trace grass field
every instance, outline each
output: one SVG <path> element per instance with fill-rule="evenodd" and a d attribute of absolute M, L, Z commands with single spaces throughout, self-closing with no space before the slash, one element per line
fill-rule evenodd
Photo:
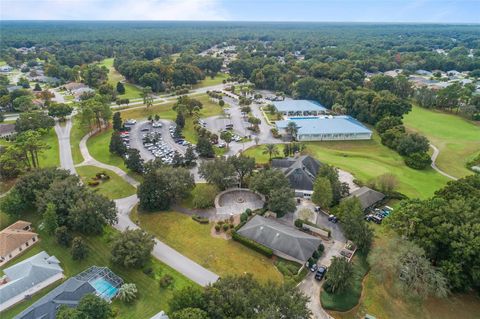
<path fill-rule="evenodd" d="M 100 182 L 100 185 L 94 187 L 86 186 L 90 189 L 111 199 L 117 199 L 125 197 L 130 196 L 136 193 L 136 189 L 131 185 L 125 181 L 119 176 L 115 173 L 109 170 L 102 169 L 94 166 L 80 166 L 76 167 L 76 171 L 86 185 L 97 173 L 104 172 L 111 178 Z"/>
<path fill-rule="evenodd" d="M 203 80 L 201 80 L 201 81 L 192 87 L 197 88 L 199 88 L 209 86 L 217 85 L 222 83 L 222 81 L 227 79 L 228 78 L 228 74 L 223 73 L 219 73 L 213 78 L 209 76 L 208 76 Z"/>
<path fill-rule="evenodd" d="M 117 71 L 114 69 L 113 64 L 114 58 L 109 58 L 104 60 L 98 65 L 105 66 L 109 69 L 108 82 L 116 89 L 117 82 L 120 82 L 125 80 L 123 76 Z M 124 81 L 125 93 L 126 94 L 118 95 L 118 98 L 127 98 L 129 99 L 140 98 L 142 93 L 141 89 L 134 85 L 130 83 L 125 83 Z"/>
<path fill-rule="evenodd" d="M 227 240 L 212 237 L 210 233 L 213 224 L 200 224 L 192 220 L 190 216 L 175 212 L 138 213 L 134 210 L 132 213 L 132 220 L 138 220 L 142 227 L 153 234 L 159 239 L 206 268 L 211 270 L 221 276 L 250 273 L 256 278 L 263 281 L 271 280 L 277 282 L 282 281 L 282 275 L 274 266 L 273 260 L 269 259 L 258 253 L 232 240 Z"/>
<path fill-rule="evenodd" d="M 82 162 L 83 162 L 84 158 L 81 154 L 79 146 L 80 140 L 89 132 L 89 128 L 82 125 L 81 126 L 80 120 L 76 117 L 75 116 L 72 120 L 72 127 L 70 135 L 71 150 L 74 163 L 74 164 L 78 164 Z"/>
<path fill-rule="evenodd" d="M 146 268 L 151 267 L 154 273 L 149 277 L 141 269 L 126 269 L 115 265 L 110 262 L 110 243 L 113 236 L 119 232 L 108 226 L 103 236 L 92 236 L 84 238 L 89 248 L 89 255 L 85 260 L 79 261 L 74 261 L 71 257 L 69 249 L 58 245 L 55 241 L 53 237 L 48 235 L 37 229 L 40 235 L 40 242 L 14 260 L 15 263 L 21 260 L 29 257 L 43 250 L 52 255 L 56 256 L 60 261 L 65 274 L 68 277 L 75 275 L 92 265 L 103 266 L 108 266 L 127 283 L 135 283 L 138 289 L 139 297 L 137 301 L 132 304 L 126 305 L 118 301 L 114 301 L 112 305 L 114 309 L 118 312 L 117 318 L 127 319 L 144 318 L 148 318 L 162 310 L 168 311 L 168 302 L 174 291 L 189 285 L 195 285 L 192 282 L 166 265 L 153 258 L 152 257 Z M 11 318 L 30 305 L 34 300 L 21 303 L 7 311 L 0 316 L 3 319 Z M 167 288 L 160 288 L 158 282 L 159 278 L 166 274 L 171 275 L 174 279 L 173 285 Z M 47 289 L 42 290 L 40 294 L 33 299 L 37 298 L 54 288 L 49 286 Z M 21 216 L 27 220 L 33 220 L 28 216 Z M 7 267 L 12 264 L 6 264 Z"/>
<path fill-rule="evenodd" d="M 464 166 L 471 159 L 480 152 L 480 124 L 475 124 L 453 114 L 449 114 L 414 106 L 411 112 L 405 116 L 404 121 L 406 127 L 411 130 L 416 131 L 426 136 L 440 151 L 439 157 L 437 159 L 437 166 L 444 171 L 454 176 L 459 178 L 473 173 Z"/>
<path fill-rule="evenodd" d="M 320 297 L 322 306 L 327 310 L 346 311 L 351 309 L 357 305 L 360 299 L 362 291 L 362 282 L 367 272 L 369 267 L 367 262 L 365 256 L 361 255 L 356 255 L 353 260 L 353 266 L 354 272 L 352 278 L 353 283 L 351 287 L 346 291 L 340 294 L 331 294 L 322 289 Z"/>
<path fill-rule="evenodd" d="M 362 318 L 367 313 L 382 319 L 394 319 L 398 318 L 407 319 L 414 319 L 418 318 L 431 319 L 449 319 L 453 318 L 472 319 L 477 319 L 480 312 L 480 296 L 472 294 L 453 294 L 444 299 L 432 298 L 428 299 L 424 302 L 417 300 L 407 299 L 402 295 L 397 294 L 392 286 L 392 281 L 390 277 L 385 280 L 378 280 L 375 275 L 369 272 L 364 281 L 364 291 L 359 305 L 352 310 L 344 313 L 334 312 L 330 312 L 336 319 L 353 319 Z M 383 226 L 375 226 L 375 238 L 374 245 L 386 245 L 390 236 Z"/>
<path fill-rule="evenodd" d="M 373 139 L 369 141 L 349 141 L 327 142 L 306 142 L 306 152 L 310 154 L 320 161 L 340 168 L 351 173 L 359 180 L 366 182 L 386 173 L 391 173 L 396 176 L 399 184 L 397 190 L 410 197 L 427 198 L 431 196 L 435 191 L 443 186 L 449 179 L 439 174 L 430 168 L 421 171 L 412 169 L 405 165 L 400 155 L 381 144 L 376 134 Z M 256 158 L 259 163 L 268 161 L 268 154 L 262 154 L 264 145 L 248 149 L 245 154 Z M 283 147 L 279 145 L 278 149 L 281 155 Z"/>
<path fill-rule="evenodd" d="M 154 105 L 148 108 L 144 106 L 140 107 L 136 107 L 129 109 L 122 110 L 121 113 L 122 119 L 126 120 L 129 119 L 144 119 L 148 118 L 151 114 L 153 116 L 157 114 L 163 119 L 174 120 L 176 116 L 176 112 L 172 108 L 175 102 L 173 99 L 171 102 L 163 103 Z"/>
<path fill-rule="evenodd" d="M 110 153 L 109 149 L 109 145 L 113 130 L 111 127 L 98 133 L 90 137 L 87 141 L 87 147 L 91 156 L 97 160 L 103 163 L 121 168 L 122 170 L 127 171 L 123 158 L 117 155 Z"/>
<path fill-rule="evenodd" d="M 42 141 L 51 147 L 47 150 L 46 150 L 39 154 L 39 161 L 41 167 L 56 167 L 60 165 L 59 150 L 59 146 L 57 136 L 53 128 L 48 131 L 47 135 L 42 136 Z"/>

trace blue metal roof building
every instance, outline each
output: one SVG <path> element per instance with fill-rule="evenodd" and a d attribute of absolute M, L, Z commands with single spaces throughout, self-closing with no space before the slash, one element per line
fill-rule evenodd
<path fill-rule="evenodd" d="M 326 114 L 327 110 L 324 106 L 317 102 L 309 100 L 286 100 L 282 101 L 278 101 L 272 102 L 278 112 L 286 116 L 314 116 L 322 114 Z"/>
<path fill-rule="evenodd" d="M 278 129 L 284 133 L 287 127 L 289 122 L 294 122 L 298 127 L 297 140 L 302 141 L 318 141 L 341 140 L 362 140 L 371 139 L 372 131 L 355 119 L 349 116 L 321 116 L 319 117 L 291 118 L 289 119 L 275 122 Z"/>

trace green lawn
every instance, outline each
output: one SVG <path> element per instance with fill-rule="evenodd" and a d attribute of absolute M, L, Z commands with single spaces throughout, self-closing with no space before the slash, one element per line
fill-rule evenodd
<path fill-rule="evenodd" d="M 391 173 L 396 176 L 399 184 L 397 190 L 410 197 L 427 198 L 431 196 L 435 191 L 445 185 L 448 179 L 429 168 L 421 171 L 412 169 L 406 166 L 401 156 L 381 144 L 376 134 L 373 139 L 368 141 L 348 141 L 326 142 L 310 142 L 306 143 L 306 152 L 310 154 L 320 161 L 333 165 L 351 173 L 359 180 L 366 182 L 386 173 Z M 268 162 L 268 155 L 262 154 L 264 146 L 258 146 L 246 150 L 245 154 L 256 158 L 257 162 L 262 163 Z M 283 147 L 279 144 L 278 151 L 282 154 Z"/>
<path fill-rule="evenodd" d="M 54 129 L 53 128 L 48 131 L 47 135 L 42 136 L 42 141 L 51 147 L 50 148 L 40 153 L 39 157 L 40 167 L 56 167 L 60 165 L 59 148 L 58 139 Z"/>
<path fill-rule="evenodd" d="M 440 150 L 440 154 L 437 160 L 437 166 L 444 171 L 456 177 L 461 177 L 473 173 L 464 166 L 471 159 L 480 152 L 480 125 L 473 123 L 453 114 L 449 114 L 414 106 L 411 112 L 405 116 L 404 121 L 406 127 L 411 130 L 417 131 L 425 136 Z"/>
<path fill-rule="evenodd" d="M 223 73 L 219 73 L 213 78 L 209 76 L 208 76 L 203 80 L 193 86 L 195 88 L 199 88 L 203 87 L 216 85 L 221 84 L 223 80 L 225 80 L 229 77 L 228 74 Z"/>
<path fill-rule="evenodd" d="M 106 66 L 109 70 L 108 78 L 108 82 L 116 89 L 117 82 L 125 80 L 123 76 L 117 71 L 114 69 L 113 64 L 114 58 L 109 58 L 103 60 L 99 65 Z M 142 93 L 141 89 L 134 85 L 130 83 L 124 83 L 125 90 L 125 94 L 119 95 L 118 94 L 118 98 L 127 98 L 129 99 L 140 98 Z"/>
<path fill-rule="evenodd" d="M 347 311 L 351 309 L 357 305 L 360 299 L 362 291 L 362 283 L 363 279 L 367 272 L 369 267 L 365 257 L 366 256 L 356 255 L 353 260 L 353 267 L 352 286 L 346 291 L 340 294 L 331 294 L 322 289 L 320 296 L 321 303 L 324 308 L 328 310 L 343 311 Z"/>
<path fill-rule="evenodd" d="M 136 189 L 128 183 L 115 173 L 113 171 L 107 170 L 92 166 L 80 166 L 75 169 L 81 178 L 83 182 L 87 185 L 88 181 L 93 181 L 92 177 L 93 179 L 97 173 L 104 172 L 111 178 L 105 181 L 101 181 L 100 185 L 92 187 L 93 186 L 87 186 L 92 190 L 97 192 L 111 199 L 117 199 L 130 196 L 136 193 Z"/>
<path fill-rule="evenodd" d="M 150 115 L 154 116 L 154 115 L 158 114 L 161 118 L 170 120 L 174 120 L 176 117 L 176 112 L 172 108 L 175 102 L 173 99 L 171 102 L 163 103 L 154 105 L 148 108 L 144 106 L 140 107 L 136 107 L 129 109 L 122 110 L 121 113 L 122 119 L 126 120 L 129 119 L 146 119 Z"/>
<path fill-rule="evenodd" d="M 72 260 L 69 249 L 59 246 L 54 240 L 53 236 L 50 236 L 37 229 L 40 235 L 40 242 L 27 251 L 22 255 L 14 260 L 15 263 L 21 260 L 29 257 L 43 250 L 56 257 L 60 260 L 66 276 L 69 277 L 77 274 L 89 267 L 93 265 L 110 267 L 116 274 L 123 278 L 126 283 L 136 283 L 139 293 L 139 299 L 134 303 L 130 305 L 125 305 L 119 301 L 114 301 L 112 305 L 118 314 L 117 318 L 148 318 L 162 310 L 168 311 L 168 302 L 172 296 L 173 292 L 186 286 L 195 284 L 166 265 L 160 262 L 152 257 L 146 268 L 150 267 L 154 270 L 151 276 L 147 276 L 142 270 L 130 269 L 130 270 L 114 265 L 110 261 L 110 248 L 109 244 L 113 236 L 118 232 L 109 226 L 103 236 L 93 236 L 85 238 L 89 248 L 89 254 L 88 258 L 82 261 L 76 261 Z M 32 301 L 21 303 L 2 314 L 1 319 L 11 318 L 30 305 Z M 158 279 L 166 273 L 174 278 L 174 284 L 168 288 L 159 288 Z M 38 294 L 44 294 L 54 287 L 49 287 Z M 22 216 L 23 219 L 32 220 L 31 216 Z M 12 264 L 6 264 L 7 267 Z"/>
<path fill-rule="evenodd" d="M 121 168 L 122 170 L 127 171 L 123 158 L 117 155 L 110 153 L 109 149 L 109 145 L 113 129 L 109 128 L 98 133 L 90 137 L 87 141 L 87 147 L 91 156 L 97 160 L 103 163 Z"/>
<path fill-rule="evenodd" d="M 153 234 L 159 239 L 206 268 L 211 270 L 221 276 L 250 273 L 256 278 L 263 281 L 271 280 L 276 281 L 282 281 L 282 276 L 274 266 L 274 261 L 232 240 L 227 240 L 220 238 L 215 238 L 211 236 L 212 224 L 200 224 L 192 220 L 190 216 L 175 212 L 136 213 L 135 209 L 132 213 L 132 220 L 138 220 L 141 226 Z"/>
<path fill-rule="evenodd" d="M 90 131 L 89 128 L 81 124 L 79 119 L 75 116 L 72 120 L 72 124 L 73 124 L 70 135 L 71 150 L 74 163 L 74 164 L 78 164 L 84 161 L 84 159 L 82 155 L 81 154 L 79 146 L 80 140 Z"/>

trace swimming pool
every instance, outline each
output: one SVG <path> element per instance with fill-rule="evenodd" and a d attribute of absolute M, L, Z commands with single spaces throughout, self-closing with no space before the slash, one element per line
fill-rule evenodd
<path fill-rule="evenodd" d="M 89 282 L 95 289 L 98 295 L 109 300 L 111 300 L 117 293 L 118 289 L 114 286 L 107 280 L 105 278 L 99 277 Z"/>

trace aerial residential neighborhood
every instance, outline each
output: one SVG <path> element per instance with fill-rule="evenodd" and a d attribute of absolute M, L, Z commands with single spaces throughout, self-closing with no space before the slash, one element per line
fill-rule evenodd
<path fill-rule="evenodd" d="M 480 312 L 480 23 L 480 4 L 474 1 L 348 1 L 143 1 L 22 1 L 4 0 L 0 4 L 0 319 L 361 319 L 454 319 L 478 319 Z"/>

